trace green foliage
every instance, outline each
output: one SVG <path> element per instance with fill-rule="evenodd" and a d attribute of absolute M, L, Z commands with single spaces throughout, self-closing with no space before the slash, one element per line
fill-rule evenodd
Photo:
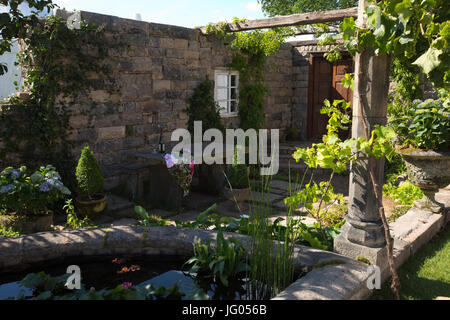
<path fill-rule="evenodd" d="M 383 194 L 390 196 L 398 205 L 407 205 L 411 207 L 415 200 L 419 200 L 423 197 L 423 193 L 420 188 L 417 187 L 410 182 L 406 181 L 398 185 L 398 186 L 392 183 L 388 183 L 383 186 Z"/>
<path fill-rule="evenodd" d="M 384 53 L 393 54 L 394 68 L 394 80 L 399 83 L 400 89 L 403 93 L 407 92 L 415 97 L 403 97 L 408 99 L 421 98 L 418 86 L 419 66 L 436 88 L 441 88 L 448 91 L 450 84 L 450 61 L 449 52 L 450 26 L 448 6 L 445 5 L 445 0 L 432 0 L 428 1 L 410 0 L 385 1 L 373 2 L 366 8 L 367 18 L 367 27 L 357 28 L 353 18 L 345 18 L 340 26 L 341 35 L 347 48 L 351 54 L 362 51 L 372 46 L 376 54 Z M 413 85 L 408 87 L 408 83 Z"/>
<path fill-rule="evenodd" d="M 280 47 L 288 33 L 285 29 L 272 29 L 267 31 L 256 30 L 251 32 L 243 32 L 232 35 L 235 37 L 231 44 L 231 48 L 234 49 L 234 55 L 230 68 L 239 71 L 240 76 L 239 99 L 239 114 L 241 122 L 241 127 L 245 130 L 252 128 L 259 129 L 263 127 L 265 123 L 264 114 L 264 98 L 269 92 L 268 88 L 264 85 L 263 70 L 266 64 L 268 57 L 275 54 L 279 51 Z"/>
<path fill-rule="evenodd" d="M 64 286 L 70 274 L 57 277 L 53 277 L 42 272 L 29 274 L 21 281 L 21 285 L 26 288 L 30 289 L 33 293 L 32 297 L 25 297 L 23 289 L 17 297 L 11 297 L 11 299 L 20 300 L 111 300 L 181 300 L 185 294 L 181 292 L 176 284 L 170 288 L 162 287 L 156 288 L 152 285 L 128 287 L 124 285 L 119 285 L 115 288 L 110 290 L 86 290 L 82 283 L 80 290 L 69 290 Z"/>
<path fill-rule="evenodd" d="M 389 127 L 376 126 L 372 132 L 369 139 L 361 138 L 353 138 L 342 141 L 338 135 L 339 130 L 345 130 L 350 123 L 350 117 L 346 111 L 350 108 L 350 104 L 341 99 L 331 103 L 325 99 L 321 113 L 328 115 L 329 119 L 327 127 L 327 134 L 323 136 L 323 143 L 312 144 L 311 148 L 297 148 L 292 157 L 297 161 L 303 160 L 310 170 L 318 167 L 332 170 L 328 182 L 309 183 L 302 189 L 285 199 L 285 203 L 291 208 L 297 208 L 303 205 L 309 210 L 313 210 L 313 202 L 319 202 L 315 217 L 318 221 L 318 228 L 325 246 L 308 234 L 304 238 L 314 247 L 333 247 L 322 224 L 329 223 L 336 227 L 340 226 L 346 213 L 344 200 L 340 200 L 335 212 L 329 211 L 330 207 L 322 212 L 322 205 L 332 199 L 336 200 L 331 184 L 334 174 L 346 172 L 348 163 L 358 157 L 358 152 L 362 152 L 377 159 L 385 155 L 387 159 L 391 159 L 395 153 L 392 144 L 396 136 L 394 130 Z M 348 87 L 354 82 L 348 75 L 344 80 L 344 85 Z"/>
<path fill-rule="evenodd" d="M 196 87 L 192 96 L 188 101 L 189 106 L 184 111 L 188 116 L 187 128 L 193 135 L 194 129 L 194 121 L 202 121 L 202 127 L 203 131 L 210 129 L 218 129 L 224 132 L 224 127 L 221 121 L 219 110 L 219 107 L 214 99 L 214 85 L 211 80 L 207 79 Z"/>
<path fill-rule="evenodd" d="M 347 8 L 357 6 L 357 1 L 353 0 L 339 0 L 335 1 L 323 0 L 258 0 L 259 3 L 261 3 L 263 12 L 270 16 L 287 15 L 299 13 L 330 10 Z"/>
<path fill-rule="evenodd" d="M 143 218 L 143 219 L 139 221 L 140 225 L 147 226 L 165 226 L 169 225 L 167 219 L 161 219 L 154 217 L 149 216 L 148 212 L 143 207 L 139 206 L 135 206 L 134 210 L 139 216 Z"/>
<path fill-rule="evenodd" d="M 218 208 L 216 203 L 210 207 L 199 214 L 193 222 L 184 222 L 177 220 L 175 222 L 177 227 L 196 229 L 209 229 L 214 226 L 216 226 L 216 229 L 220 229 L 223 223 L 228 223 L 228 218 L 215 214 L 211 213 Z"/>
<path fill-rule="evenodd" d="M 331 199 L 331 203 L 326 203 L 326 208 L 319 211 L 319 217 L 321 222 L 326 226 L 331 226 L 337 228 L 341 227 L 345 223 L 345 219 L 344 219 L 348 212 L 348 203 L 344 199 L 343 194 L 334 194 Z"/>
<path fill-rule="evenodd" d="M 217 284 L 227 287 L 231 284 L 230 283 L 240 279 L 243 279 L 248 268 L 248 266 L 245 262 L 245 249 L 240 245 L 238 240 L 233 238 L 225 239 L 221 230 L 217 233 L 216 245 L 211 247 L 211 241 L 204 242 L 199 239 L 194 245 L 194 256 L 185 263 L 185 265 L 192 265 L 189 270 L 190 273 L 195 273 L 201 277 L 212 277 Z"/>
<path fill-rule="evenodd" d="M 90 150 L 89 147 L 85 147 L 82 151 L 81 155 L 78 162 L 76 169 L 76 175 L 78 190 L 80 194 L 87 197 L 91 199 L 94 194 L 101 192 L 104 183 L 104 179 L 103 174 L 100 168 L 98 163 L 93 154 Z"/>
<path fill-rule="evenodd" d="M 248 32 L 240 32 L 232 34 L 228 34 L 227 23 L 222 22 L 215 25 L 208 25 L 206 29 L 207 34 L 215 34 L 221 39 L 230 44 L 234 53 L 232 62 L 229 66 L 231 69 L 239 71 L 239 115 L 241 122 L 240 127 L 246 130 L 250 128 L 257 129 L 264 127 L 264 96 L 269 93 L 268 89 L 264 84 L 263 71 L 269 56 L 276 54 L 287 36 L 293 35 L 291 28 L 276 28 L 265 31 L 259 30 Z"/>
<path fill-rule="evenodd" d="M 2 36 L 0 39 L 0 55 L 2 55 L 6 52 L 11 52 L 12 40 L 18 38 L 22 39 L 30 36 L 29 31 L 38 24 L 38 14 L 43 11 L 47 11 L 48 12 L 55 7 L 51 0 L 0 0 L 0 5 L 7 7 L 9 7 L 9 12 L 4 12 L 0 13 L 0 33 Z M 25 17 L 19 9 L 19 4 L 26 3 L 32 10 L 30 14 Z M 0 76 L 2 73 L 2 69 L 0 65 Z"/>
<path fill-rule="evenodd" d="M 397 143 L 404 147 L 411 147 L 428 150 L 450 150 L 450 100 L 447 96 L 446 98 L 437 100 L 428 99 L 424 101 L 418 100 L 413 101 L 411 106 L 406 106 L 403 112 L 391 117 L 389 123 L 397 133 Z"/>
<path fill-rule="evenodd" d="M 307 210 L 313 210 L 313 203 L 317 202 L 322 199 L 326 203 L 331 201 L 332 197 L 334 196 L 333 189 L 331 185 L 327 188 L 328 182 L 324 181 L 319 183 L 319 185 L 313 181 L 312 183 L 306 184 L 304 188 L 294 195 L 284 199 L 285 204 L 292 208 L 298 208 L 304 205 Z"/>
<path fill-rule="evenodd" d="M 76 230 L 81 229 L 93 227 L 88 217 L 83 218 L 85 219 L 80 220 L 77 215 L 75 211 L 75 208 L 73 204 L 73 199 L 68 199 L 65 204 L 63 208 L 66 211 L 67 215 L 66 226 L 70 229 Z"/>
<path fill-rule="evenodd" d="M 323 143 L 313 144 L 311 148 L 298 148 L 292 157 L 297 161 L 302 160 L 311 168 L 317 168 L 319 165 L 321 168 L 330 169 L 338 174 L 346 171 L 348 163 L 355 158 L 353 151 L 355 140 L 351 139 L 343 141 L 339 138 L 337 134 L 339 130 L 347 130 L 350 122 L 350 118 L 347 112 L 350 108 L 350 104 L 344 100 L 335 100 L 332 105 L 328 100 L 324 100 L 325 107 L 320 112 L 327 114 L 329 118 L 327 129 L 327 134 L 323 138 Z"/>
<path fill-rule="evenodd" d="M 0 115 L 1 129 L 0 141 L 4 144 L 0 150 L 0 164 L 12 163 L 17 158 L 30 168 L 36 168 L 43 163 L 56 163 L 59 171 L 70 186 L 75 184 L 73 172 L 74 161 L 72 153 L 74 145 L 68 138 L 72 129 L 69 122 L 70 108 L 73 104 L 75 96 L 88 96 L 90 89 L 99 85 L 99 80 L 92 81 L 87 75 L 94 73 L 101 75 L 106 86 L 110 92 L 115 90 L 115 82 L 112 78 L 112 74 L 104 59 L 109 49 L 115 46 L 105 39 L 103 29 L 83 23 L 80 30 L 71 30 L 67 28 L 66 21 L 54 16 L 38 19 L 33 15 L 25 21 L 19 19 L 14 27 L 25 48 L 19 55 L 19 62 L 26 73 L 24 87 L 29 94 L 29 99 L 21 100 L 16 97 L 11 98 L 7 105 L 3 105 Z M 27 23 L 28 19 L 32 20 L 32 24 Z M 6 12 L 0 16 L 5 17 Z M 51 1 L 39 1 L 42 3 Z M 18 1 L 9 1 L 13 3 Z"/>
<path fill-rule="evenodd" d="M 9 212 L 16 212 L 19 214 L 39 214 L 46 213 L 51 205 L 60 199 L 62 199 L 71 194 L 70 190 L 62 183 L 60 176 L 53 166 L 49 165 L 46 167 L 42 167 L 31 175 L 27 175 L 27 169 L 24 165 L 20 169 L 15 169 L 11 167 L 4 169 L 0 174 L 0 209 Z"/>
<path fill-rule="evenodd" d="M 243 189 L 249 187 L 249 180 L 248 169 L 245 164 L 239 164 L 237 159 L 238 155 L 237 149 L 235 152 L 234 157 L 233 164 L 229 166 L 226 175 L 226 177 L 231 189 Z"/>
<path fill-rule="evenodd" d="M 2 225 L 0 225 L 0 238 L 3 237 L 12 238 L 21 236 L 21 234 L 19 231 L 15 230 L 11 227 L 6 227 Z"/>

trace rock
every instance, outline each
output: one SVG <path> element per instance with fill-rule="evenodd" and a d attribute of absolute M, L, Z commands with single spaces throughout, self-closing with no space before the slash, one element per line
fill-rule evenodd
<path fill-rule="evenodd" d="M 230 200 L 228 200 L 218 204 L 218 208 L 214 211 L 217 213 L 224 216 L 228 216 L 238 218 L 242 215 L 248 215 L 249 213 L 249 206 L 250 205 L 241 203 L 238 208 L 234 202 Z"/>
<path fill-rule="evenodd" d="M 110 216 L 117 219 L 126 218 L 136 218 L 137 214 L 134 212 L 134 208 L 135 204 L 124 198 L 114 195 L 107 195 L 107 206 L 105 211 L 103 215 Z"/>
<path fill-rule="evenodd" d="M 139 222 L 135 219 L 126 218 L 118 220 L 112 222 L 111 225 L 116 227 L 119 226 L 128 226 L 137 225 Z"/>
<path fill-rule="evenodd" d="M 263 193 L 255 191 L 252 191 L 252 193 L 248 201 L 250 203 L 254 202 L 261 203 L 267 203 L 265 202 L 273 203 L 277 201 L 282 199 L 283 197 L 279 195 L 271 193 Z"/>

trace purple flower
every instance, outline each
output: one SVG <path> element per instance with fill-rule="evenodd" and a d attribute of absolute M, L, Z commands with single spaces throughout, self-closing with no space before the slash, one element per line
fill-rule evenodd
<path fill-rule="evenodd" d="M 128 288 L 132 287 L 132 283 L 130 282 L 125 282 L 121 285 L 126 289 L 130 289 Z"/>
<path fill-rule="evenodd" d="M 164 157 L 166 164 L 167 168 L 171 168 L 175 165 L 177 164 L 178 160 L 171 154 L 166 154 Z"/>

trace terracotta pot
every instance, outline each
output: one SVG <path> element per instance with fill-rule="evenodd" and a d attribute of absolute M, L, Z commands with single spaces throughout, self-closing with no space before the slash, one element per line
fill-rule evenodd
<path fill-rule="evenodd" d="M 46 213 L 40 214 L 20 215 L 15 213 L 12 213 L 0 216 L 0 225 L 1 225 L 7 228 L 11 227 L 14 229 L 26 234 L 34 233 L 43 232 L 51 230 L 51 226 L 53 225 L 53 211 L 49 211 Z"/>
<path fill-rule="evenodd" d="M 232 201 L 234 202 L 241 203 L 249 199 L 251 193 L 251 189 L 250 188 L 238 189 L 234 188 L 230 190 L 229 188 L 225 187 L 224 194 L 224 195 L 227 199 Z"/>
<path fill-rule="evenodd" d="M 448 186 L 450 183 L 450 152 L 420 151 L 412 151 L 398 150 L 397 152 L 402 155 L 406 165 L 409 180 L 423 191 L 424 197 L 414 203 L 415 206 L 424 209 L 428 209 L 435 213 L 439 212 L 445 208 L 443 204 L 436 201 L 435 196 L 439 189 Z"/>
<path fill-rule="evenodd" d="M 87 217 L 92 220 L 96 220 L 100 218 L 102 213 L 105 209 L 107 204 L 106 195 L 102 194 L 96 194 L 91 199 L 87 199 L 83 197 L 78 196 L 75 200 L 75 204 L 77 211 L 82 215 Z"/>

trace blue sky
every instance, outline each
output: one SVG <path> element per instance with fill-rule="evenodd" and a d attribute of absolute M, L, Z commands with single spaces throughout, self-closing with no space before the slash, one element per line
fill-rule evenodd
<path fill-rule="evenodd" d="M 211 22 L 215 22 L 227 20 L 231 21 L 233 17 L 252 19 L 260 18 L 264 17 L 260 6 L 256 0 L 241 1 L 239 0 L 168 0 L 164 1 L 158 0 L 129 0 L 125 1 L 121 0 L 54 0 L 53 2 L 66 9 L 71 10 L 75 9 L 112 15 L 121 17 L 134 19 L 136 13 L 141 14 L 143 21 L 175 25 L 188 27 L 203 26 Z"/>

